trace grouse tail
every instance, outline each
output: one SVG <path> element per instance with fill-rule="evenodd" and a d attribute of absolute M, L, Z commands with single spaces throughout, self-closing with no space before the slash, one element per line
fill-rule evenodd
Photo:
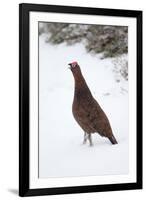
<path fill-rule="evenodd" d="M 113 134 L 111 137 L 109 137 L 110 142 L 113 144 L 118 144 L 118 143 L 115 137 L 114 136 Z"/>

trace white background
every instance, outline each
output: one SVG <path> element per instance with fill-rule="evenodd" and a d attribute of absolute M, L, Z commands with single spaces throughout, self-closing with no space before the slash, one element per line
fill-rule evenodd
<path fill-rule="evenodd" d="M 0 28 L 1 26 L 0 35 L 0 100 L 0 134 L 1 136 L 0 143 L 0 199 L 21 199 L 17 196 L 18 190 L 18 40 L 18 4 L 22 2 L 18 0 L 11 0 L 7 1 L 1 1 L 0 12 Z M 75 1 L 69 0 L 44 0 L 40 1 L 36 0 L 32 0 L 31 3 L 36 3 L 68 5 L 85 6 L 109 8 L 134 9 L 139 9 L 144 11 L 144 23 L 145 21 L 145 15 L 146 7 L 144 4 L 145 0 L 134 1 L 128 0 L 119 1 L 115 0 L 104 0 L 100 1 L 94 0 L 73 0 Z M 50 196 L 38 197 L 30 197 L 29 199 L 35 198 L 36 199 L 93 199 L 102 199 L 106 200 L 121 199 L 145 199 L 146 189 L 141 190 L 143 191 L 130 191 L 114 192 L 98 193 L 82 194 Z M 144 35 L 146 35 L 146 30 L 144 26 Z M 146 159 L 144 159 L 144 167 L 145 169 Z M 145 43 L 145 37 L 142 42 Z M 146 177 L 144 172 L 144 181 Z M 144 68 L 144 76 L 146 74 Z M 146 100 L 144 94 L 144 101 Z M 144 153 L 146 149 L 144 146 Z M 31 1 L 25 1 L 28 3 Z M 144 186 L 145 188 L 145 181 Z M 145 59 L 144 62 L 145 65 Z"/>

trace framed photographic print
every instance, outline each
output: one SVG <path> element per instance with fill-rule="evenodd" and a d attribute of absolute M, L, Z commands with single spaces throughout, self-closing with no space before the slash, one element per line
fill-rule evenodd
<path fill-rule="evenodd" d="M 19 109 L 19 125 L 20 129 L 19 142 L 19 196 L 47 195 L 121 190 L 142 189 L 142 11 L 79 7 L 49 5 L 29 4 L 20 4 L 19 9 L 19 28 L 20 42 L 19 55 L 20 63 L 19 96 L 20 100 Z"/>

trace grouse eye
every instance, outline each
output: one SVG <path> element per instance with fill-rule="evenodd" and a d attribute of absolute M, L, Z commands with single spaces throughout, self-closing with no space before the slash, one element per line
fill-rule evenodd
<path fill-rule="evenodd" d="M 73 68 L 76 67 L 77 63 L 72 63 L 72 66 Z"/>

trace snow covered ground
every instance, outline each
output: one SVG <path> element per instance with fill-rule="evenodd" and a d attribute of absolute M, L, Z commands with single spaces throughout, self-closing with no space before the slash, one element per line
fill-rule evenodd
<path fill-rule="evenodd" d="M 129 161 L 128 140 L 128 82 L 124 81 L 124 80 L 118 83 L 115 82 L 115 75 L 112 70 L 113 66 L 112 59 L 103 59 L 87 54 L 82 44 L 78 44 L 71 46 L 67 46 L 64 44 L 53 46 L 48 43 L 45 43 L 45 37 L 41 34 L 39 44 L 39 125 L 39 174 L 40 178 L 55 177 L 80 176 L 103 175 L 126 174 L 128 173 L 129 166 L 128 159 Z M 92 136 L 94 146 L 90 148 L 88 143 L 85 145 L 82 144 L 83 138 L 83 132 L 72 116 L 72 105 L 74 90 L 74 80 L 71 72 L 68 68 L 68 63 L 73 61 L 77 61 L 80 66 L 87 83 L 92 93 L 107 115 L 110 121 L 114 134 L 118 141 L 118 145 L 111 145 L 108 139 L 100 137 L 97 133 Z"/>

